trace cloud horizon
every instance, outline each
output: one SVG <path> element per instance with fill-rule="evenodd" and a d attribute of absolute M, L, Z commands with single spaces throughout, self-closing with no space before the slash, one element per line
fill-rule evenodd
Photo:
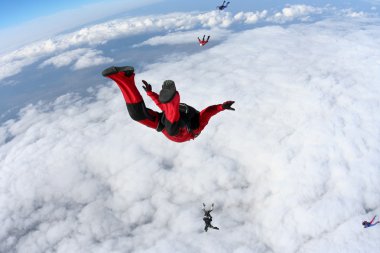
<path fill-rule="evenodd" d="M 65 50 L 72 50 L 79 47 L 93 47 L 107 43 L 108 41 L 123 37 L 128 37 L 150 32 L 159 32 L 171 30 L 178 31 L 186 31 L 199 28 L 228 28 L 235 24 L 244 24 L 251 25 L 260 21 L 278 23 L 290 22 L 299 19 L 300 21 L 309 19 L 311 14 L 318 15 L 322 13 L 322 9 L 304 5 L 297 5 L 284 8 L 281 13 L 277 12 L 270 16 L 266 10 L 253 12 L 239 12 L 235 14 L 224 12 L 212 11 L 204 13 L 172 13 L 163 15 L 136 17 L 114 20 L 89 26 L 73 32 L 59 35 L 27 45 L 16 50 L 0 55 L 0 64 L 2 64 L 0 71 L 0 81 L 11 77 L 21 72 L 23 68 L 41 60 L 42 59 L 61 52 Z"/>

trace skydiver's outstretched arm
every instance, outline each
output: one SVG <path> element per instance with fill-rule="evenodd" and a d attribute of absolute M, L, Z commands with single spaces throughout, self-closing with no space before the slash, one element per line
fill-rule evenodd
<path fill-rule="evenodd" d="M 375 215 L 370 222 L 371 225 L 374 220 L 375 220 L 376 216 L 377 215 Z"/>
<path fill-rule="evenodd" d="M 152 91 L 151 86 L 150 89 L 147 89 L 143 87 L 147 94 L 154 102 L 159 108 L 161 104 L 161 102 L 159 100 L 159 95 L 156 93 Z M 141 81 L 144 83 L 145 86 L 146 81 L 144 80 Z"/>
<path fill-rule="evenodd" d="M 199 123 L 199 127 L 192 132 L 197 136 L 201 133 L 208 123 L 211 118 L 212 117 L 218 113 L 225 110 L 235 110 L 235 109 L 231 107 L 234 102 L 235 101 L 227 101 L 222 104 L 215 105 L 209 106 L 201 111 L 200 114 Z"/>
<path fill-rule="evenodd" d="M 227 7 L 228 6 L 230 2 L 226 2 L 228 3 L 224 6 Z"/>
<path fill-rule="evenodd" d="M 202 41 L 204 42 L 205 40 L 205 36 L 204 34 Z"/>
<path fill-rule="evenodd" d="M 198 38 L 199 43 L 201 43 L 201 41 L 199 37 Z"/>

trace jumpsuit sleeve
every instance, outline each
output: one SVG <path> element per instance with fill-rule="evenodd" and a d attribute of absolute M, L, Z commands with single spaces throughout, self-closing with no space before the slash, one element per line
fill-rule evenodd
<path fill-rule="evenodd" d="M 147 94 L 154 102 L 160 109 L 162 109 L 160 105 L 161 105 L 161 102 L 159 100 L 159 95 L 156 93 L 152 91 L 147 91 Z"/>
<path fill-rule="evenodd" d="M 201 132 L 206 126 L 211 118 L 218 113 L 225 110 L 225 109 L 222 108 L 222 104 L 216 104 L 218 105 L 213 105 L 209 106 L 201 111 L 200 113 L 199 122 L 199 127 L 193 132 L 197 135 L 199 135 Z"/>

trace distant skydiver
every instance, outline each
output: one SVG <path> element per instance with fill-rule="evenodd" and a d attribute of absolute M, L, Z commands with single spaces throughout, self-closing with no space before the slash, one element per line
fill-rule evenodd
<path fill-rule="evenodd" d="M 102 75 L 111 79 L 116 82 L 122 93 L 125 100 L 130 117 L 134 120 L 150 128 L 156 129 L 158 132 L 162 132 L 167 138 L 175 142 L 184 142 L 196 138 L 206 126 L 211 118 L 218 113 L 225 110 L 236 110 L 231 107 L 234 101 L 227 101 L 222 104 L 209 106 L 200 112 L 190 106 L 180 102 L 180 96 L 176 89 L 174 81 L 170 80 L 164 81 L 159 95 L 152 91 L 152 86 L 143 79 L 143 87 L 147 94 L 163 112 L 159 113 L 146 107 L 142 97 L 135 84 L 134 73 L 134 68 L 129 66 L 117 67 L 113 66 L 103 70 Z"/>
<path fill-rule="evenodd" d="M 219 230 L 219 228 L 211 225 L 212 219 L 212 218 L 211 214 L 210 214 L 214 207 L 214 205 L 213 203 L 210 210 L 206 210 L 206 207 L 204 203 L 203 202 L 203 206 L 202 210 L 204 211 L 204 217 L 203 219 L 205 223 L 205 227 L 204 229 L 206 233 L 208 230 L 208 228 L 212 228 L 218 230 Z"/>
<path fill-rule="evenodd" d="M 217 6 L 217 7 L 219 10 L 223 10 L 228 7 L 228 6 L 230 2 L 228 2 L 225 4 L 226 1 L 223 1 L 223 4 L 221 6 Z"/>
<path fill-rule="evenodd" d="M 376 224 L 380 223 L 380 221 L 378 221 L 374 223 L 372 222 L 375 220 L 376 216 L 377 215 L 375 215 L 370 222 L 364 221 L 363 220 L 362 224 L 364 227 L 365 228 L 371 227 L 376 225 Z"/>
<path fill-rule="evenodd" d="M 199 36 L 198 39 L 200 46 L 203 46 L 208 43 L 210 36 L 207 37 L 207 40 L 205 40 L 205 35 L 204 35 L 202 40 L 200 40 Z"/>

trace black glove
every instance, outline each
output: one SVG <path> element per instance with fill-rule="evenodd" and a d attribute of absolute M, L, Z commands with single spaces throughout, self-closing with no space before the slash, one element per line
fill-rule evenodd
<path fill-rule="evenodd" d="M 223 103 L 222 106 L 223 109 L 231 110 L 235 110 L 235 109 L 231 107 L 234 102 L 235 104 L 235 101 L 227 101 Z"/>
<path fill-rule="evenodd" d="M 152 91 L 152 87 L 149 83 L 144 80 L 142 80 L 142 81 L 144 85 L 143 87 L 142 85 L 143 88 L 146 92 L 151 91 Z"/>

